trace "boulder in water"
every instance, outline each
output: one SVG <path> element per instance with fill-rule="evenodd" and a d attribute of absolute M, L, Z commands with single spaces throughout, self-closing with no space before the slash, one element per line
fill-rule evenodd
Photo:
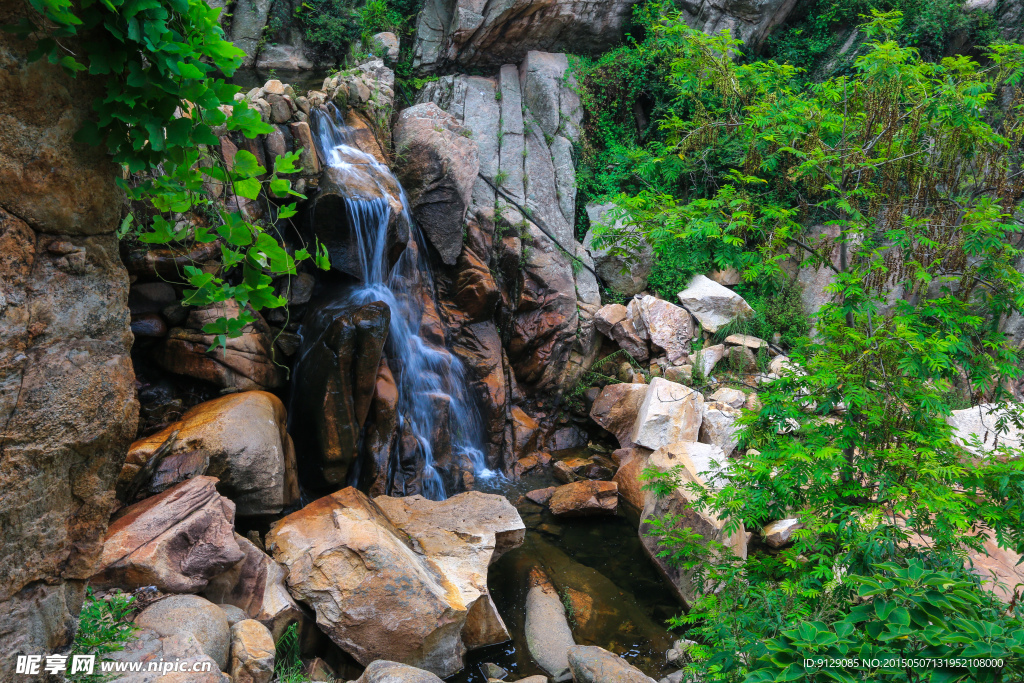
<path fill-rule="evenodd" d="M 614 514 L 617 508 L 618 496 L 618 488 L 616 482 L 602 481 L 588 481 L 575 482 L 558 487 L 553 494 L 548 503 L 550 509 L 553 514 L 561 516 L 587 516 L 603 514 Z"/>
<path fill-rule="evenodd" d="M 527 594 L 525 609 L 525 636 L 530 654 L 540 667 L 549 674 L 556 683 L 571 680 L 572 675 L 569 669 L 568 650 L 575 645 L 565 612 L 565 608 L 557 592 L 547 576 L 540 568 L 535 568 L 530 575 L 531 586 Z"/>
<path fill-rule="evenodd" d="M 618 656 L 598 646 L 586 646 L 578 645 L 569 649 L 568 656 L 569 665 L 576 683 L 654 683 L 653 679 L 647 676 Z"/>

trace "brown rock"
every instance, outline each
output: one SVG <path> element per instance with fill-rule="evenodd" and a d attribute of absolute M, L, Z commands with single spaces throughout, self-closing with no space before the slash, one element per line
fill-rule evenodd
<path fill-rule="evenodd" d="M 193 595 L 173 595 L 161 599 L 151 604 L 139 613 L 133 620 L 138 627 L 154 631 L 163 637 L 188 634 L 194 634 L 204 653 L 216 661 L 220 670 L 227 669 L 230 645 L 230 630 L 225 613 L 217 606 L 201 597 Z"/>
<path fill-rule="evenodd" d="M 778 520 L 767 524 L 762 531 L 762 536 L 767 543 L 774 548 L 780 548 L 789 543 L 793 532 L 804 527 L 798 518 L 786 518 L 788 519 Z"/>
<path fill-rule="evenodd" d="M 514 452 L 518 454 L 527 454 L 536 450 L 540 427 L 539 423 L 517 406 L 513 406 L 511 410 Z"/>
<path fill-rule="evenodd" d="M 273 342 L 269 327 L 260 315 L 254 312 L 255 320 L 244 327 L 240 336 L 226 339 L 226 347 L 211 349 L 217 336 L 201 332 L 204 326 L 221 318 L 233 319 L 239 317 L 240 309 L 236 302 L 230 300 L 202 308 L 191 309 L 185 327 L 172 329 L 167 339 L 156 353 L 156 361 L 166 370 L 208 381 L 220 387 L 231 387 L 243 391 L 283 386 L 285 374 L 282 368 L 274 364 Z"/>
<path fill-rule="evenodd" d="M 308 123 L 302 121 L 289 124 L 289 129 L 293 138 L 296 149 L 300 151 L 299 163 L 302 170 L 302 174 L 307 176 L 319 174 L 321 167 L 314 143 L 314 139 Z"/>
<path fill-rule="evenodd" d="M 216 492 L 216 478 L 200 476 L 181 483 L 164 492 L 126 508 L 108 529 L 100 562 L 100 571 L 90 579 L 93 585 L 132 588 L 153 585 L 166 592 L 192 592 L 202 590 L 212 578 L 229 569 L 244 557 L 233 536 L 234 504 Z"/>
<path fill-rule="evenodd" d="M 629 448 L 633 445 L 631 438 L 639 409 L 648 391 L 648 385 L 630 383 L 608 384 L 601 392 L 591 408 L 590 417 L 600 426 L 615 435 L 621 448 Z"/>
<path fill-rule="evenodd" d="M 536 454 L 531 454 L 518 460 L 513 468 L 514 476 L 519 477 L 540 465 L 539 460 Z"/>
<path fill-rule="evenodd" d="M 617 507 L 618 497 L 618 487 L 615 482 L 597 481 L 581 481 L 561 486 L 556 489 L 549 501 L 549 508 L 555 515 L 574 516 L 588 516 L 598 514 L 614 514 Z"/>
<path fill-rule="evenodd" d="M 652 346 L 663 351 L 671 363 L 680 363 L 687 358 L 690 350 L 694 327 L 693 319 L 685 309 L 649 295 L 639 300 L 639 309 Z"/>
<path fill-rule="evenodd" d="M 142 466 L 173 432 L 179 432 L 174 446 L 158 467 L 150 491 L 158 492 L 178 483 L 181 463 L 201 452 L 210 465 L 199 473 L 185 468 L 184 475 L 207 474 L 219 478 L 218 491 L 235 502 L 237 515 L 277 514 L 286 506 L 296 502 L 299 496 L 294 447 L 286 430 L 287 418 L 284 405 L 275 395 L 260 391 L 249 391 L 229 395 L 203 403 L 185 413 L 179 421 L 157 433 L 133 443 L 119 478 L 119 486 L 126 486 Z"/>
<path fill-rule="evenodd" d="M 547 504 L 557 487 L 551 487 L 533 490 L 525 494 L 525 497 L 539 505 L 543 505 Z"/>
<path fill-rule="evenodd" d="M 142 277 L 155 277 L 179 281 L 184 279 L 184 266 L 195 266 L 204 270 L 219 267 L 216 262 L 220 257 L 220 241 L 194 245 L 187 249 L 179 248 L 154 248 L 133 250 L 125 254 L 125 263 L 130 274 Z"/>
<path fill-rule="evenodd" d="M 246 619 L 231 626 L 230 668 L 232 683 L 269 683 L 274 675 L 275 653 L 275 644 L 268 629 L 257 620 Z"/>
<path fill-rule="evenodd" d="M 612 479 L 618 486 L 619 496 L 639 510 L 644 509 L 645 493 L 642 488 L 644 482 L 640 481 L 640 476 L 646 468 L 651 451 L 641 447 L 628 448 L 628 454 L 622 458 L 619 468 Z"/>

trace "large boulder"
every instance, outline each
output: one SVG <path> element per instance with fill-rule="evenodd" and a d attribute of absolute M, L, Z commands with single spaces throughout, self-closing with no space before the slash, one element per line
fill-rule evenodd
<path fill-rule="evenodd" d="M 369 665 L 355 683 L 442 683 L 441 679 L 432 673 L 407 665 L 390 661 L 378 660 Z"/>
<path fill-rule="evenodd" d="M 694 331 L 693 319 L 686 310 L 669 302 L 647 295 L 635 301 L 650 343 L 656 349 L 663 351 L 670 362 L 674 364 L 681 364 L 688 356 Z"/>
<path fill-rule="evenodd" d="M 476 143 L 471 139 L 471 130 L 462 125 L 449 113 L 443 111 L 432 101 L 403 109 L 392 132 L 397 157 L 396 171 L 407 193 L 416 222 L 436 249 L 445 265 L 454 265 L 463 247 L 463 222 L 469 205 L 479 166 Z"/>
<path fill-rule="evenodd" d="M 276 364 L 271 330 L 258 312 L 249 311 L 254 320 L 243 327 L 239 336 L 227 338 L 223 347 L 217 347 L 217 335 L 202 332 L 205 325 L 214 323 L 221 318 L 237 319 L 242 311 L 234 299 L 200 308 L 191 309 L 183 326 L 171 329 L 167 338 L 155 353 L 156 363 L 170 372 L 205 380 L 223 388 L 231 388 L 241 391 L 275 388 L 283 386 L 285 379 L 284 368 Z"/>
<path fill-rule="evenodd" d="M 701 427 L 704 399 L 700 393 L 686 386 L 672 382 L 660 377 L 653 377 L 639 408 L 630 439 L 634 444 L 654 450 L 662 446 L 680 441 L 696 441 Z"/>
<path fill-rule="evenodd" d="M 645 495 L 643 488 L 645 482 L 641 481 L 640 476 L 646 468 L 651 450 L 640 447 L 619 450 L 619 466 L 612 480 L 617 484 L 620 497 L 638 510 L 643 510 Z"/>
<path fill-rule="evenodd" d="M 233 536 L 235 504 L 217 493 L 215 477 L 197 476 L 123 510 L 107 531 L 100 562 L 100 571 L 90 579 L 92 585 L 126 588 L 137 588 L 151 585 L 168 592 L 196 592 L 202 590 L 210 580 L 238 563 L 244 556 Z"/>
<path fill-rule="evenodd" d="M 686 288 L 677 295 L 681 303 L 698 321 L 705 331 L 713 333 L 737 318 L 743 318 L 753 314 L 752 309 L 740 295 L 704 276 L 698 274 L 693 277 Z"/>
<path fill-rule="evenodd" d="M 198 596 L 190 595 L 174 595 L 162 599 L 148 606 L 134 618 L 134 622 L 136 626 L 154 631 L 163 637 L 190 633 L 194 635 L 202 648 L 204 653 L 213 659 L 221 670 L 227 670 L 231 641 L 231 631 L 224 613 L 218 606 Z"/>
<path fill-rule="evenodd" d="M 525 637 L 530 655 L 537 663 L 556 683 L 571 680 L 572 675 L 569 669 L 568 650 L 575 645 L 567 619 L 563 602 L 547 576 L 539 567 L 530 572 L 530 587 L 527 594 L 525 608 Z"/>
<path fill-rule="evenodd" d="M 650 387 L 644 384 L 623 383 L 605 385 L 592 405 L 589 416 L 601 427 L 615 435 L 621 448 L 630 448 L 633 444 L 631 439 L 639 410 Z"/>
<path fill-rule="evenodd" d="M 577 54 L 599 54 L 619 41 L 630 18 L 633 4 L 627 0 L 601 0 L 596 4 L 587 4 L 579 0 L 544 0 L 537 2 L 517 0 L 501 5 L 475 5 L 464 0 L 453 2 L 428 0 L 418 18 L 414 49 L 414 66 L 421 72 L 434 71 L 450 65 L 467 65 L 486 67 L 518 62 L 531 50 L 554 51 L 571 51 Z"/>
<path fill-rule="evenodd" d="M 462 668 L 466 646 L 463 633 L 468 625 L 476 636 L 479 620 L 468 621 L 478 602 L 484 600 L 482 621 L 496 614 L 486 590 L 487 567 L 495 555 L 517 544 L 524 528 L 513 507 L 499 496 L 476 493 L 463 494 L 439 503 L 416 497 L 409 499 L 378 498 L 379 505 L 351 487 L 317 500 L 275 524 L 267 536 L 267 546 L 277 560 L 289 568 L 288 583 L 292 595 L 314 607 L 320 629 L 364 666 L 378 659 L 394 660 L 447 677 Z M 395 516 L 394 524 L 384 510 Z"/>
<path fill-rule="evenodd" d="M 286 584 L 287 570 L 248 539 L 236 533 L 233 538 L 244 555 L 243 560 L 224 572 L 211 579 L 203 591 L 206 598 L 221 606 L 229 605 L 240 609 L 246 617 L 257 620 L 270 630 L 275 641 L 279 639 L 289 625 L 305 619 L 305 614 L 288 592 Z"/>
<path fill-rule="evenodd" d="M 126 669 L 141 661 L 146 668 L 150 663 L 175 662 L 179 663 L 179 672 L 146 671 L 127 673 L 108 680 L 112 683 L 233 683 L 230 677 L 221 671 L 217 662 L 207 654 L 198 638 L 190 630 L 163 636 L 150 628 L 139 628 L 125 644 L 123 649 L 102 655 L 99 659 L 122 664 Z"/>
<path fill-rule="evenodd" d="M 606 214 L 615 208 L 615 203 L 597 204 L 587 204 L 586 209 L 591 226 L 584 237 L 583 243 L 594 262 L 597 273 L 609 288 L 625 296 L 632 296 L 642 291 L 647 285 L 647 278 L 653 267 L 653 249 L 639 230 L 626 228 L 622 217 L 612 222 Z M 603 240 L 599 234 L 602 228 L 610 236 Z"/>
<path fill-rule="evenodd" d="M 703 409 L 703 417 L 699 434 L 699 441 L 718 447 L 729 457 L 734 451 L 738 443 L 736 420 L 742 415 L 742 411 L 725 403 L 715 401 L 705 402 Z"/>
<path fill-rule="evenodd" d="M 617 508 L 618 498 L 618 491 L 617 484 L 612 481 L 594 481 L 586 480 L 571 483 L 556 488 L 548 503 L 550 511 L 554 514 L 560 516 L 588 516 L 606 514 L 614 514 Z"/>
<path fill-rule="evenodd" d="M 568 659 L 575 683 L 654 683 L 653 679 L 650 678 L 618 656 L 598 646 L 588 646 L 576 645 L 568 650 Z"/>
<path fill-rule="evenodd" d="M 642 362 L 649 358 L 648 339 L 646 327 L 640 319 L 634 320 L 633 315 L 634 311 L 620 304 L 613 303 L 602 306 L 596 313 L 594 319 L 595 328 L 607 337 L 618 343 L 619 347 L 635 360 Z M 636 322 L 640 323 L 639 329 Z"/>
<path fill-rule="evenodd" d="M 671 564 L 658 554 L 663 550 L 660 537 L 653 535 L 648 524 L 651 520 L 676 516 L 675 526 L 686 528 L 709 540 L 719 541 L 740 558 L 746 558 L 747 536 L 743 528 L 730 535 L 725 535 L 726 520 L 720 519 L 707 512 L 695 510 L 692 504 L 694 494 L 688 489 L 692 483 L 702 487 L 707 485 L 699 473 L 713 468 L 710 462 L 725 459 L 720 450 L 707 445 L 691 442 L 680 442 L 657 450 L 649 457 L 648 466 L 664 473 L 676 472 L 680 484 L 666 497 L 660 498 L 652 491 L 646 491 L 644 508 L 641 516 L 640 533 L 645 550 L 658 569 L 667 579 L 679 598 L 688 606 L 692 606 L 700 594 L 692 573 Z"/>
<path fill-rule="evenodd" d="M 178 433 L 173 446 L 156 469 L 148 488 L 148 493 L 157 493 L 177 483 L 181 472 L 218 477 L 218 492 L 234 501 L 238 516 L 277 514 L 285 507 L 297 501 L 299 496 L 294 447 L 286 429 L 287 419 L 285 407 L 279 398 L 267 392 L 251 391 L 232 394 L 203 403 L 185 413 L 179 421 L 154 434 L 133 443 L 119 478 L 119 486 L 126 486 L 173 432 Z M 194 470 L 183 467 L 196 460 L 208 465 Z"/>
<path fill-rule="evenodd" d="M 73 141 L 82 124 L 95 116 L 91 103 L 103 93 L 103 79 L 80 74 L 76 77 L 44 59 L 28 59 L 37 42 L 3 31 L 0 35 L 0 231 L 0 426 L 0 612 L 6 616 L 0 630 L 0 680 L 13 673 L 16 653 L 47 653 L 71 646 L 86 579 L 94 572 L 113 502 L 112 483 L 136 428 L 138 407 L 134 390 L 127 300 L 128 282 L 115 235 L 124 200 L 116 182 L 121 173 L 104 149 Z M 2 3 L 0 25 L 16 25 L 22 18 L 38 20 L 38 12 L 26 3 Z M 74 39 L 60 41 L 68 50 L 80 51 Z"/>
<path fill-rule="evenodd" d="M 682 16 L 688 25 L 710 35 L 717 34 L 728 29 L 733 37 L 742 40 L 745 46 L 753 51 L 757 51 L 773 29 L 783 23 L 797 4 L 797 0 L 763 0 L 759 2 L 750 2 L 746 0 L 695 0 L 682 5 Z"/>
<path fill-rule="evenodd" d="M 269 683 L 274 676 L 275 654 L 275 644 L 270 632 L 263 624 L 256 620 L 246 619 L 233 624 L 230 629 L 230 670 L 232 683 Z"/>

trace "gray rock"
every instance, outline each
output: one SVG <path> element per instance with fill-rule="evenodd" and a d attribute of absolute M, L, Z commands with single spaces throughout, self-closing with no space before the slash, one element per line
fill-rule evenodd
<path fill-rule="evenodd" d="M 394 63 L 398 61 L 400 50 L 400 42 L 398 36 L 391 32 L 380 32 L 370 37 L 370 46 L 377 54 L 382 50 L 388 62 Z"/>
<path fill-rule="evenodd" d="M 709 35 L 717 34 L 724 30 L 729 29 L 733 38 L 737 38 L 743 41 L 746 47 L 756 51 L 773 29 L 785 21 L 796 4 L 796 0 L 760 0 L 754 3 L 747 0 L 693 0 L 682 5 L 682 15 L 687 24 Z"/>
<path fill-rule="evenodd" d="M 232 12 L 231 42 L 246 53 L 242 66 L 254 66 L 258 55 L 260 41 L 263 36 L 264 27 L 266 26 L 272 0 L 247 0 L 233 4 Z"/>
<path fill-rule="evenodd" d="M 301 31 L 296 28 L 289 28 L 286 32 L 286 39 L 267 44 L 260 52 L 256 61 L 256 67 L 261 70 L 304 71 L 313 69 L 315 65 L 305 52 L 305 43 Z"/>
<path fill-rule="evenodd" d="M 224 603 L 226 604 L 217 604 L 224 612 L 230 626 L 232 626 L 240 621 L 249 619 L 249 616 L 240 608 L 234 605 Z"/>
<path fill-rule="evenodd" d="M 530 576 L 534 584 L 527 593 L 526 604 L 525 635 L 529 652 L 538 665 L 548 673 L 556 683 L 571 680 L 572 676 L 569 667 L 568 652 L 575 644 L 565 613 L 565 608 L 555 588 L 538 569 Z"/>
<path fill-rule="evenodd" d="M 681 303 L 700 323 L 704 330 L 712 333 L 736 319 L 748 316 L 754 312 L 741 296 L 725 287 L 702 275 L 695 275 L 686 288 L 677 295 Z"/>
<path fill-rule="evenodd" d="M 654 683 L 653 679 L 650 678 L 618 656 L 600 647 L 576 645 L 568 650 L 568 659 L 575 683 Z"/>
<path fill-rule="evenodd" d="M 436 675 L 418 668 L 394 662 L 378 660 L 369 664 L 359 679 L 353 683 L 444 683 Z"/>
<path fill-rule="evenodd" d="M 971 444 L 976 436 L 980 443 L 979 455 L 986 455 L 994 452 L 997 447 L 1020 448 L 1024 439 L 1024 434 L 1010 422 L 1006 422 L 1006 431 L 1000 431 L 998 421 L 1005 412 L 1000 410 L 998 404 L 983 404 L 966 409 L 955 410 L 947 420 L 954 428 L 956 438 L 965 445 Z"/>
<path fill-rule="evenodd" d="M 653 266 L 653 249 L 639 230 L 626 228 L 621 217 L 612 222 L 607 216 L 608 212 L 615 208 L 615 203 L 597 204 L 591 203 L 586 208 L 591 226 L 588 230 L 583 242 L 595 263 L 597 272 L 609 287 L 615 291 L 627 296 L 631 296 L 640 292 L 647 286 L 647 279 Z M 598 233 L 602 230 L 606 230 L 608 234 L 616 236 L 613 241 L 598 246 Z M 596 230 L 595 226 L 602 226 Z"/>
<path fill-rule="evenodd" d="M 694 366 L 705 378 L 710 377 L 717 363 L 722 360 L 725 354 L 725 349 L 724 345 L 720 344 L 702 348 L 694 354 Z"/>
<path fill-rule="evenodd" d="M 738 441 L 736 435 L 737 428 L 735 423 L 742 413 L 739 409 L 717 401 L 704 403 L 703 416 L 699 437 L 700 442 L 712 445 L 722 449 L 725 456 L 731 455 L 737 446 Z"/>
<path fill-rule="evenodd" d="M 213 659 L 221 670 L 227 669 L 231 639 L 231 631 L 224 611 L 210 601 L 195 595 L 172 595 L 150 605 L 135 617 L 135 623 L 138 627 L 150 629 L 163 637 L 189 633 L 193 634 L 205 653 Z"/>

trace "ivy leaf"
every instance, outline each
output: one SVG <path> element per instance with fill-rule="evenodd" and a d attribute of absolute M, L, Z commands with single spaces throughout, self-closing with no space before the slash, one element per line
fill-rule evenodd
<path fill-rule="evenodd" d="M 254 200 L 258 198 L 262 187 L 261 183 L 255 178 L 244 178 L 246 179 L 236 180 L 233 184 L 235 194 L 251 200 Z"/>
<path fill-rule="evenodd" d="M 255 155 L 246 150 L 238 150 L 235 156 L 234 163 L 232 167 L 232 171 L 243 178 L 251 178 L 263 174 L 266 170 L 259 164 Z"/>

